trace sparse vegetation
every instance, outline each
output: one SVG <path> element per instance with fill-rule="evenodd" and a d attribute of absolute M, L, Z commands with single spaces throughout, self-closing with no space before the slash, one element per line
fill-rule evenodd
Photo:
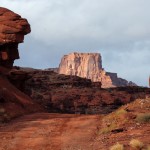
<path fill-rule="evenodd" d="M 132 139 L 129 144 L 131 148 L 133 148 L 135 150 L 150 150 L 150 145 L 146 146 L 147 145 L 143 146 L 145 145 L 140 141 L 136 139 Z M 111 147 L 110 146 L 110 150 L 122 150 L 126 149 L 123 144 L 118 143 L 116 144 Z"/>
<path fill-rule="evenodd" d="M 136 149 L 137 150 L 142 150 L 142 149 L 144 146 L 144 144 L 140 141 L 136 139 L 132 139 L 129 144 L 130 144 L 131 147 Z"/>
<path fill-rule="evenodd" d="M 150 145 L 148 145 L 146 150 L 150 150 Z"/>
<path fill-rule="evenodd" d="M 128 112 L 124 109 L 120 109 L 116 111 L 116 115 L 122 115 L 127 113 Z"/>
<path fill-rule="evenodd" d="M 109 149 L 112 150 L 124 150 L 124 146 L 122 144 L 118 143 L 114 145 Z"/>
<path fill-rule="evenodd" d="M 143 113 L 145 114 L 141 114 L 137 115 L 136 120 L 137 122 L 142 123 L 150 123 L 150 113 Z"/>
<path fill-rule="evenodd" d="M 123 124 L 127 122 L 128 122 L 128 120 L 125 114 L 128 112 L 126 110 L 122 108 L 123 109 L 119 109 L 115 112 L 110 114 L 103 119 L 103 124 L 100 133 L 105 134 L 106 134 L 112 131 L 113 130 L 120 128 L 122 125 Z"/>
<path fill-rule="evenodd" d="M 117 127 L 115 123 L 110 124 L 109 126 L 102 128 L 100 133 L 105 134 L 109 133 L 110 132 L 116 128 Z"/>

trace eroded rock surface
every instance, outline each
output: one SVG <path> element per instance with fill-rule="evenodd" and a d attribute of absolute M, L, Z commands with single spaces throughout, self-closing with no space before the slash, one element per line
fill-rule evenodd
<path fill-rule="evenodd" d="M 25 35 L 31 32 L 30 26 L 27 20 L 23 18 L 21 18 L 21 16 L 13 12 L 12 11 L 5 8 L 0 7 L 0 66 L 3 66 L 8 68 L 12 68 L 14 60 L 19 58 L 18 48 L 18 44 L 23 42 L 24 38 L 24 34 Z"/>
<path fill-rule="evenodd" d="M 12 11 L 5 8 L 0 7 L 0 45 L 2 45 L 10 43 L 19 43 L 23 42 L 24 38 L 24 34 L 25 35 L 31 32 L 30 26 L 27 20 L 23 18 L 21 18 L 21 16 L 13 12 Z"/>
<path fill-rule="evenodd" d="M 92 79 L 92 81 L 97 81 L 98 76 L 99 72 L 102 68 L 101 58 L 100 54 L 96 53 L 72 53 L 68 55 L 66 55 L 64 56 L 61 61 L 59 68 L 59 73 L 61 74 L 71 75 L 75 75 L 87 78 Z"/>
<path fill-rule="evenodd" d="M 7 121 L 15 117 L 31 112 L 36 112 L 36 111 L 41 109 L 40 106 L 34 103 L 31 98 L 22 92 L 17 88 L 16 87 L 21 87 L 21 85 L 28 76 L 22 71 L 17 71 L 16 69 L 12 69 L 14 60 L 19 58 L 18 45 L 18 44 L 23 42 L 24 38 L 24 35 L 30 33 L 30 26 L 27 20 L 22 18 L 21 17 L 21 16 L 5 8 L 0 7 L 0 123 L 3 122 Z M 15 88 L 14 83 L 16 86 Z"/>
<path fill-rule="evenodd" d="M 56 73 L 52 71 L 35 70 L 20 68 L 20 70 L 28 71 L 30 78 L 24 82 L 23 92 L 24 92 L 32 98 L 35 102 L 40 104 L 50 112 L 68 113 L 97 114 L 102 114 L 111 112 L 122 105 L 130 102 L 135 100 L 137 98 L 144 98 L 146 94 L 150 93 L 150 89 L 146 88 L 134 87 L 122 87 L 104 89 L 99 87 L 101 86 L 97 83 L 93 82 L 92 83 L 90 79 L 83 78 L 76 76 L 65 75 Z"/>
<path fill-rule="evenodd" d="M 135 86 L 135 84 L 131 82 L 130 83 L 127 81 L 121 78 L 118 78 L 117 73 L 113 73 L 107 72 L 102 68 L 102 59 L 100 54 L 98 53 L 75 53 L 77 52 L 66 55 L 61 59 L 61 62 L 59 66 L 59 74 L 72 75 L 79 76 L 85 78 L 90 79 L 94 82 L 101 82 L 103 88 L 113 87 L 120 86 Z"/>

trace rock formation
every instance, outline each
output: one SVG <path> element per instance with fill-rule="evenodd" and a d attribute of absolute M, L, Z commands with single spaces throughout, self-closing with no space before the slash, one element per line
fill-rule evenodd
<path fill-rule="evenodd" d="M 117 73 L 113 73 L 107 72 L 102 68 L 102 62 L 101 55 L 98 53 L 75 53 L 77 52 L 66 55 L 61 59 L 61 62 L 59 66 L 59 74 L 72 75 L 79 76 L 85 78 L 90 79 L 94 82 L 101 82 L 103 88 L 114 87 L 119 86 L 123 86 L 136 85 L 123 79 L 117 77 Z"/>
<path fill-rule="evenodd" d="M 24 93 L 25 93 L 31 97 L 34 101 L 34 102 L 38 103 L 46 108 L 49 112 L 64 113 L 86 113 L 91 114 L 91 113 L 95 114 L 108 113 L 119 107 L 124 104 L 128 103 L 136 99 L 137 98 L 145 98 L 145 95 L 149 96 L 150 94 L 150 89 L 148 88 L 132 87 L 119 87 L 115 88 L 105 89 L 100 88 L 99 82 L 93 82 L 92 83 L 90 79 L 83 78 L 76 76 L 65 75 L 56 73 L 52 71 L 42 70 L 28 69 L 22 68 L 18 68 L 18 69 L 22 70 L 27 70 L 31 78 L 25 81 L 24 88 Z"/>
<path fill-rule="evenodd" d="M 5 8 L 0 7 L 0 66 L 6 67 L 7 68 L 11 68 L 13 65 L 14 60 L 19 58 L 18 47 L 18 43 L 22 43 L 24 39 L 24 35 L 29 34 L 31 30 L 30 31 L 30 26 L 27 20 L 22 18 L 21 17 L 21 16 Z"/>
<path fill-rule="evenodd" d="M 59 68 L 59 73 L 61 74 L 72 75 L 76 75 L 82 77 L 88 78 L 92 80 L 93 81 L 97 81 L 98 76 L 99 72 L 102 68 L 101 58 L 100 54 L 94 53 L 72 53 L 68 55 L 66 55 L 64 56 L 61 61 Z"/>
<path fill-rule="evenodd" d="M 27 21 L 27 20 L 22 18 L 17 14 L 5 8 L 0 7 L 0 110 L 3 110 L 3 113 L 0 113 L 0 122 L 22 115 L 26 113 L 33 112 L 38 110 L 41 109 L 40 106 L 34 103 L 31 98 L 22 92 L 17 88 L 15 87 L 21 87 L 20 83 L 22 84 L 26 77 L 26 74 L 22 72 L 18 72 L 18 71 L 12 69 L 14 60 L 19 58 L 18 48 L 18 44 L 24 41 L 24 35 L 30 33 L 30 26 Z M 14 84 L 11 83 L 13 82 Z"/>

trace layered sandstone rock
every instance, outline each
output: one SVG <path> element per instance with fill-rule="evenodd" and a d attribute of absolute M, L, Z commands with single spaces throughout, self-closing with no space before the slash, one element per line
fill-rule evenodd
<path fill-rule="evenodd" d="M 93 114 L 110 113 L 110 112 L 124 104 L 128 103 L 138 98 L 144 98 L 146 94 L 148 97 L 150 94 L 150 89 L 148 88 L 132 87 L 120 87 L 108 89 L 101 89 L 100 86 L 99 82 L 93 82 L 92 84 L 91 80 L 85 78 L 81 78 L 77 76 L 74 76 L 59 74 L 52 71 L 34 70 L 29 70 L 27 69 L 31 78 L 27 80 L 26 81 L 24 85 L 24 92 L 28 95 L 36 102 L 43 106 L 50 112 L 69 113 L 82 113 Z M 20 71 L 25 70 L 25 68 L 20 68 Z"/>
<path fill-rule="evenodd" d="M 5 8 L 0 7 L 0 45 L 3 45 L 9 43 L 19 43 L 23 42 L 24 36 L 25 35 L 29 33 L 30 33 L 31 29 L 30 31 L 30 26 L 27 20 L 23 18 L 21 18 L 21 16 Z"/>
<path fill-rule="evenodd" d="M 18 88 L 22 88 L 22 84 L 23 84 L 25 79 L 28 77 L 27 74 L 22 71 L 17 71 L 16 69 L 12 69 L 14 60 L 19 58 L 18 48 L 18 44 L 23 42 L 24 39 L 24 35 L 30 33 L 30 26 L 26 19 L 21 18 L 21 16 L 5 8 L 0 7 L 0 110 L 3 111 L 0 115 L 0 123 L 3 122 L 7 121 L 15 117 L 31 112 L 35 112 L 41 109 L 41 107 L 33 102 L 31 98 L 19 90 Z"/>
<path fill-rule="evenodd" d="M 102 83 L 102 87 L 106 88 L 110 87 L 123 86 L 133 85 L 132 84 L 125 80 L 117 77 L 117 73 L 113 73 L 107 72 L 102 68 L 102 62 L 101 55 L 98 53 L 75 53 L 77 52 L 66 55 L 61 59 L 61 62 L 59 66 L 59 74 L 72 75 L 79 76 L 85 78 L 90 79 L 94 82 L 100 82 Z"/>
<path fill-rule="evenodd" d="M 18 44 L 23 42 L 24 38 L 24 34 L 25 35 L 31 32 L 30 26 L 27 20 L 23 18 L 21 18 L 21 16 L 5 8 L 0 7 L 0 66 L 3 66 L 7 68 L 12 68 L 14 60 L 19 58 L 18 48 Z"/>
<path fill-rule="evenodd" d="M 59 68 L 59 73 L 61 74 L 72 75 L 76 75 L 82 77 L 88 78 L 93 80 L 95 82 L 98 77 L 99 70 L 101 70 L 102 69 L 101 58 L 100 54 L 94 53 L 72 53 L 68 55 L 66 55 L 64 56 L 61 61 Z"/>

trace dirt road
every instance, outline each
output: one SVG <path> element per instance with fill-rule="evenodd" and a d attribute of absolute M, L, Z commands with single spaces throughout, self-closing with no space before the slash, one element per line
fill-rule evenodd
<path fill-rule="evenodd" d="M 96 115 L 81 115 L 59 114 L 55 114 L 41 113 L 39 114 L 35 114 L 29 115 L 19 118 L 12 122 L 7 124 L 4 126 L 0 127 L 0 150 L 95 150 L 92 144 L 96 135 L 97 129 L 97 127 L 99 123 L 99 119 L 100 117 Z"/>

